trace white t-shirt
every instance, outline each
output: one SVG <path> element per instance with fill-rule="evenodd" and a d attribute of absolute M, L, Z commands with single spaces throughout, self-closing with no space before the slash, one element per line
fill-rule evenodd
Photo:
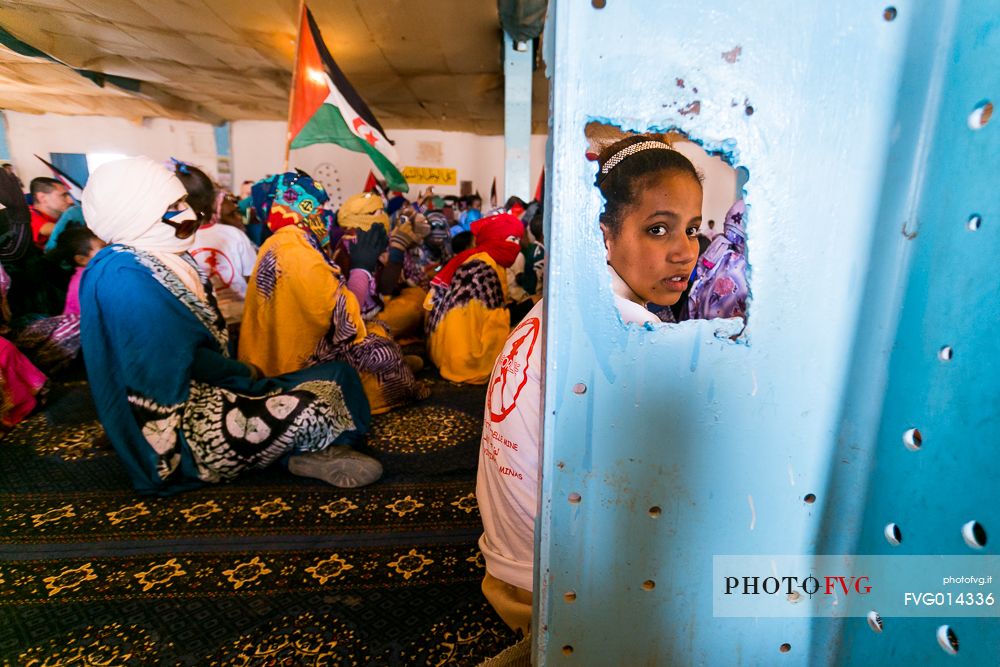
<path fill-rule="evenodd" d="M 207 227 L 202 227 L 196 232 L 194 243 L 190 252 L 202 270 L 212 282 L 214 290 L 220 294 L 220 300 L 225 298 L 224 290 L 229 289 L 241 300 L 245 298 L 247 288 L 246 277 L 252 274 L 257 254 L 257 249 L 243 231 L 231 226 L 218 223 Z"/>
<path fill-rule="evenodd" d="M 541 379 L 544 372 L 543 342 L 544 338 L 543 303 L 541 299 L 509 335 L 495 364 L 488 384 L 479 462 L 476 494 L 485 530 L 478 543 L 485 559 L 487 571 L 496 578 L 530 592 L 533 588 L 534 526 L 538 497 L 542 418 L 541 409 Z M 659 319 L 645 308 L 641 300 L 609 266 L 616 305 L 625 323 L 660 323 Z"/>

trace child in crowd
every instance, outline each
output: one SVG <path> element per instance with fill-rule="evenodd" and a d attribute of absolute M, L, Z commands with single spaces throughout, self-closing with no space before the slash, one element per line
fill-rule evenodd
<path fill-rule="evenodd" d="M 80 311 L 79 292 L 81 277 L 90 261 L 105 245 L 88 227 L 69 227 L 60 234 L 55 249 L 48 255 L 51 259 L 64 265 L 73 265 L 75 269 L 68 286 L 64 309 L 61 315 L 34 320 L 21 330 L 15 341 L 18 347 L 45 373 L 52 375 L 64 369 L 78 356 L 81 347 L 80 336 Z"/>
<path fill-rule="evenodd" d="M 520 253 L 511 268 L 507 273 L 509 302 L 508 309 L 511 313 L 511 326 L 516 326 L 542 296 L 542 279 L 544 271 L 544 253 L 541 211 L 537 208 L 528 226 L 530 234 L 525 236 Z"/>
<path fill-rule="evenodd" d="M 205 217 L 204 213 L 198 214 L 201 226 L 195 234 L 193 246 L 189 252 L 198 264 L 199 268 L 211 281 L 219 307 L 228 325 L 232 326 L 241 321 L 248 280 L 256 261 L 257 249 L 244 231 L 236 197 L 219 188 L 215 188 L 211 217 Z M 211 186 L 211 181 L 199 170 L 191 167 L 192 173 L 196 172 Z M 187 188 L 191 179 L 180 178 Z"/>
<path fill-rule="evenodd" d="M 542 346 L 544 331 L 542 300 L 508 336 L 489 377 L 476 493 L 485 530 L 479 542 L 487 566 L 482 591 L 501 617 L 513 628 L 528 633 L 531 626 L 534 554 L 534 526 L 539 484 L 541 409 Z M 698 256 L 697 232 L 700 225 L 703 192 L 700 176 L 689 160 L 654 135 L 635 135 L 624 138 L 601 152 L 597 184 L 607 203 L 600 219 L 615 303 L 624 323 L 659 322 L 645 307 L 647 303 L 670 307 L 681 298 Z"/>

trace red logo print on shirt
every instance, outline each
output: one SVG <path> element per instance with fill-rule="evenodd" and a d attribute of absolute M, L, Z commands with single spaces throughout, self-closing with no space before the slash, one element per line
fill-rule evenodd
<path fill-rule="evenodd" d="M 540 322 L 538 318 L 531 318 L 523 321 L 511 334 L 509 351 L 497 360 L 487 398 L 487 406 L 492 422 L 501 422 L 514 410 L 519 395 L 526 383 L 529 360 L 540 331 Z"/>
<path fill-rule="evenodd" d="M 236 273 L 234 265 L 225 253 L 215 248 L 206 247 L 193 250 L 189 252 L 198 264 L 207 268 L 208 277 L 216 288 L 222 287 L 227 288 L 231 285 Z"/>

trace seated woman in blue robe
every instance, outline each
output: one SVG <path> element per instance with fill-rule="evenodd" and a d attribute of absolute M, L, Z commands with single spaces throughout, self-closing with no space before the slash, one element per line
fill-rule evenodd
<path fill-rule="evenodd" d="M 332 362 L 274 378 L 258 378 L 255 369 L 230 358 L 227 329 L 213 297 L 211 284 L 202 278 L 187 251 L 198 223 L 185 201 L 186 189 L 170 171 L 149 159 L 140 157 L 104 164 L 92 174 L 83 197 L 84 214 L 94 234 L 110 244 L 90 261 L 81 281 L 81 333 L 89 380 L 100 419 L 139 493 L 166 495 L 212 482 L 227 481 L 246 469 L 264 467 L 282 458 L 293 474 L 315 477 L 341 487 L 361 486 L 380 478 L 382 470 L 378 461 L 351 449 L 350 444 L 361 440 L 370 425 L 370 410 L 357 372 L 345 363 Z"/>

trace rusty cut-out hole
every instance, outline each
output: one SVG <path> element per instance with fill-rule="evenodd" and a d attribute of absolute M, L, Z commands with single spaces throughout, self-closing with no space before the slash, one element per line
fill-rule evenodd
<path fill-rule="evenodd" d="M 562 650 L 563 654 L 568 656 L 569 655 L 573 654 L 574 650 L 573 646 L 571 645 L 563 645 Z"/>
<path fill-rule="evenodd" d="M 943 346 L 939 349 L 938 356 L 939 360 L 944 361 L 950 361 L 953 357 L 953 350 L 951 346 Z"/>
<path fill-rule="evenodd" d="M 591 0 L 592 7 L 596 9 L 602 9 L 606 7 L 606 0 Z"/>
<path fill-rule="evenodd" d="M 974 130 L 978 130 L 985 126 L 991 119 L 993 111 L 993 105 L 991 101 L 984 100 L 979 103 L 970 114 L 968 118 L 968 126 Z"/>
<path fill-rule="evenodd" d="M 568 501 L 572 504 L 578 504 L 582 501 L 582 497 L 578 492 L 573 492 L 568 495 Z"/>
<path fill-rule="evenodd" d="M 977 521 L 972 520 L 963 525 L 962 530 L 962 536 L 967 545 L 975 549 L 981 549 L 985 547 L 987 542 L 987 536 L 985 528 Z"/>
<path fill-rule="evenodd" d="M 918 451 L 922 446 L 922 436 L 920 430 L 916 428 L 910 428 L 903 433 L 903 442 L 907 449 L 914 451 Z"/>
<path fill-rule="evenodd" d="M 895 523 L 888 523 L 884 529 L 884 536 L 891 546 L 900 546 L 902 539 L 902 535 L 899 526 Z"/>
<path fill-rule="evenodd" d="M 782 653 L 787 653 L 791 650 L 791 646 L 790 643 L 784 643 L 779 646 L 779 651 Z"/>
<path fill-rule="evenodd" d="M 662 512 L 661 508 L 658 506 L 651 506 L 648 512 L 650 517 L 654 518 L 658 518 L 661 516 Z"/>
<path fill-rule="evenodd" d="M 869 626 L 874 632 L 879 633 L 883 632 L 884 625 L 881 616 L 876 611 L 872 610 L 867 615 L 867 621 Z"/>
<path fill-rule="evenodd" d="M 942 625 L 937 629 L 936 636 L 938 643 L 945 652 L 951 655 L 956 655 L 959 650 L 959 641 L 957 636 L 949 625 Z"/>
<path fill-rule="evenodd" d="M 755 111 L 754 107 L 748 104 L 745 108 L 745 113 L 748 117 L 749 116 L 753 115 Z"/>
<path fill-rule="evenodd" d="M 745 205 L 735 162 L 738 151 L 734 138 L 712 144 L 687 135 L 680 127 L 633 132 L 610 123 L 591 121 L 584 128 L 587 145 L 579 159 L 596 155 L 596 175 L 592 183 L 604 205 L 597 219 L 587 222 L 600 234 L 601 250 L 608 266 L 607 286 L 618 285 L 612 292 L 630 289 L 636 303 L 645 304 L 645 308 L 619 308 L 618 314 L 624 326 L 637 325 L 652 331 L 658 322 L 679 323 L 691 319 L 738 318 L 746 323 L 750 290 L 746 268 L 749 262 L 748 219 L 752 211 Z M 659 101 L 664 113 L 680 124 L 707 113 L 695 90 L 695 80 L 684 80 L 684 87 L 672 86 Z M 668 247 L 669 261 L 662 267 L 643 262 L 630 239 L 656 237 Z M 655 204 L 661 196 L 672 203 L 671 216 L 664 216 Z M 732 322 L 726 328 L 742 337 L 738 322 Z M 745 113 L 754 113 L 747 98 L 743 102 Z"/>
<path fill-rule="evenodd" d="M 896 18 L 898 13 L 896 8 L 892 6 L 889 6 L 884 9 L 883 13 L 883 17 L 885 21 L 892 21 Z"/>
<path fill-rule="evenodd" d="M 646 580 L 641 585 L 643 589 L 648 591 L 654 589 L 656 584 L 653 580 Z"/>
<path fill-rule="evenodd" d="M 564 600 L 568 603 L 574 602 L 577 598 L 577 594 L 573 591 L 569 591 L 564 594 Z"/>
<path fill-rule="evenodd" d="M 812 504 L 815 502 L 816 498 L 815 494 L 810 493 L 805 495 L 803 499 L 806 504 Z"/>
<path fill-rule="evenodd" d="M 977 231 L 980 229 L 982 222 L 981 216 L 977 214 L 972 214 L 968 219 L 966 226 L 969 231 Z"/>
<path fill-rule="evenodd" d="M 587 389 L 586 385 L 582 383 L 577 383 L 573 386 L 572 391 L 576 394 L 581 395 L 586 393 Z"/>

